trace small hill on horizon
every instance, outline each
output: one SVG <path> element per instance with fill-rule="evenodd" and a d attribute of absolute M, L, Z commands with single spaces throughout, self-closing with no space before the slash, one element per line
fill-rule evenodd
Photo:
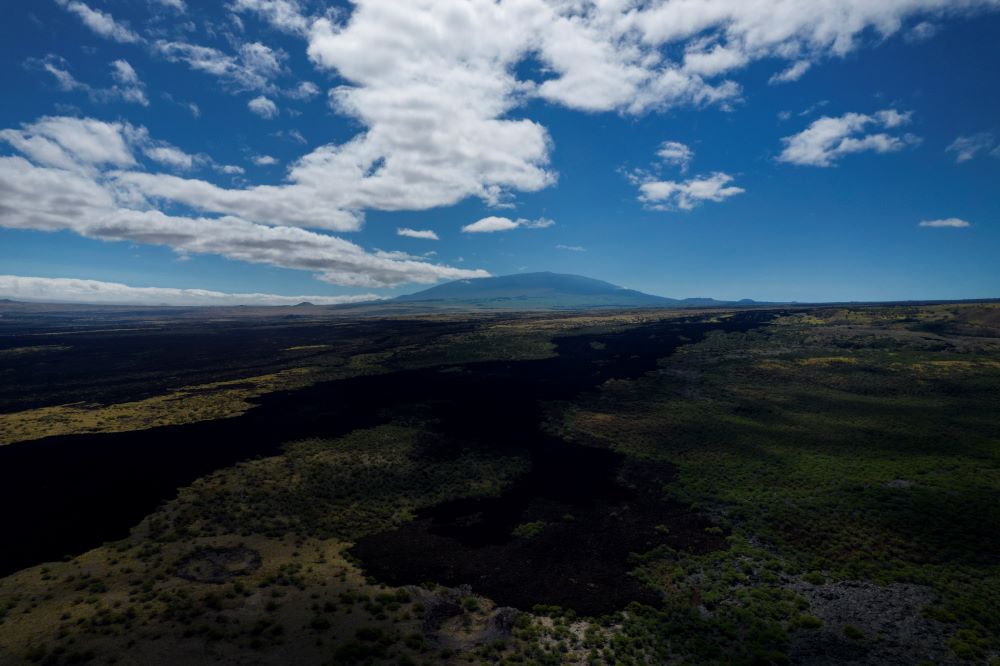
<path fill-rule="evenodd" d="M 412 304 L 473 307 L 491 309 L 554 309 L 656 307 L 700 307 L 735 303 L 707 298 L 678 299 L 652 295 L 618 286 L 605 281 L 577 275 L 548 272 L 538 272 L 502 276 L 459 280 L 435 286 L 416 293 L 397 297 L 392 301 Z M 752 300 L 747 299 L 737 302 L 742 305 L 754 304 Z"/>

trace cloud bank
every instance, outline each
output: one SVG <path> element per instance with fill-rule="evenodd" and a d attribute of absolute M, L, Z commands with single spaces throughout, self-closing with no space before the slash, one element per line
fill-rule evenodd
<path fill-rule="evenodd" d="M 201 182 L 210 193 L 213 187 L 207 183 L 143 171 L 134 149 L 151 150 L 154 159 L 183 160 L 183 152 L 151 139 L 145 129 L 124 122 L 107 123 L 92 119 L 48 117 L 18 129 L 0 130 L 0 141 L 5 141 L 25 156 L 0 157 L 0 226 L 47 231 L 68 229 L 86 237 L 167 246 L 182 254 L 214 254 L 237 260 L 313 272 L 321 281 L 357 287 L 386 287 L 410 282 L 431 283 L 444 279 L 488 276 L 487 271 L 458 269 L 417 259 L 371 253 L 344 239 L 296 227 L 264 224 L 233 215 L 211 217 L 164 213 L 155 206 L 156 201 L 134 184 L 149 176 L 184 186 Z M 286 199 L 270 206 L 263 195 L 258 204 L 266 209 L 254 215 L 267 220 L 269 210 L 279 220 L 296 202 Z M 167 149 L 167 153 L 156 153 L 156 148 Z M 243 200 L 237 208 L 250 204 Z"/>
<path fill-rule="evenodd" d="M 83 279 L 30 277 L 7 275 L 0 275 L 0 297 L 22 301 L 39 302 L 96 304 L 160 305 L 181 306 L 230 305 L 293 305 L 303 302 L 308 302 L 318 305 L 353 303 L 379 300 L 378 295 L 368 294 L 341 296 L 288 296 L 259 293 L 228 293 L 208 290 L 153 287 L 134 287 L 119 283 Z"/>
<path fill-rule="evenodd" d="M 30 127 L 6 130 L 6 140 L 25 157 L 2 157 L 11 177 L 0 217 L 4 225 L 34 228 L 57 226 L 100 238 L 131 238 L 138 219 L 158 221 L 140 235 L 183 252 L 206 252 L 316 271 L 321 278 L 346 284 L 393 284 L 455 277 L 457 269 L 369 253 L 350 243 L 315 231 L 351 232 L 362 228 L 366 211 L 417 211 L 449 206 L 474 197 L 491 206 L 510 205 L 516 195 L 551 187 L 559 180 L 549 161 L 554 145 L 546 127 L 521 113 L 533 99 L 582 112 L 613 112 L 630 117 L 680 107 L 735 108 L 743 94 L 734 76 L 755 62 L 774 64 L 772 83 L 794 83 L 823 61 L 951 17 L 1000 7 L 1000 0 L 772 0 L 577 0 L 354 0 L 349 10 L 313 13 L 314 4 L 292 0 L 232 0 L 226 5 L 234 18 L 251 15 L 299 42 L 313 65 L 338 84 L 326 93 L 328 106 L 360 128 L 349 140 L 319 146 L 289 164 L 282 183 L 228 187 L 190 175 L 143 169 L 136 159 L 89 160 Z M 233 35 L 228 52 L 148 29 L 140 34 L 110 14 L 78 0 L 57 0 L 97 36 L 147 49 L 152 55 L 219 79 L 230 92 L 258 95 L 248 108 L 266 117 L 277 112 L 276 98 L 309 99 L 320 92 L 315 84 L 279 85 L 291 61 L 285 51 Z M 830 167 L 846 155 L 863 151 L 892 152 L 917 142 L 916 136 L 894 132 L 909 116 L 891 110 L 820 119 L 798 135 L 785 137 L 781 162 Z M 719 171 L 685 180 L 645 178 L 639 198 L 650 207 L 689 210 L 704 201 L 721 201 L 743 191 Z M 498 231 L 523 226 L 518 219 L 496 218 L 494 222 L 466 225 L 465 232 Z M 97 199 L 58 201 L 44 187 L 89 190 Z M 279 249 L 231 245 L 247 235 L 281 239 Z M 182 156 L 157 149 L 161 163 L 176 171 L 189 170 Z M 671 153 L 665 159 L 684 170 L 690 158 Z M 165 0 L 179 12 L 186 7 L 180 0 Z M 205 228 L 198 236 L 190 220 Z"/>

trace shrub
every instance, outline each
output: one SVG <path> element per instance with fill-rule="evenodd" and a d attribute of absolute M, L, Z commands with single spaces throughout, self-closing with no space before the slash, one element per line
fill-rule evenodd
<path fill-rule="evenodd" d="M 856 627 L 852 625 L 845 625 L 843 630 L 843 634 L 848 638 L 854 640 L 860 640 L 864 638 L 864 634 L 861 630 Z"/>

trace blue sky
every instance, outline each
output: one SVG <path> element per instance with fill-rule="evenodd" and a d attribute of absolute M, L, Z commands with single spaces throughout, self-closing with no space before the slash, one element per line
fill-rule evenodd
<path fill-rule="evenodd" d="M 442 280 L 543 270 L 577 273 L 662 295 L 809 301 L 979 298 L 1000 296 L 1000 74 L 1000 4 L 994 0 L 830 0 L 825 3 L 729 0 L 571 3 L 560 0 L 360 0 L 353 4 L 260 0 L 201 3 L 179 0 L 42 0 L 9 3 L 0 32 L 4 102 L 0 109 L 0 297 L 141 302 L 276 302 L 387 296 L 415 291 Z"/>

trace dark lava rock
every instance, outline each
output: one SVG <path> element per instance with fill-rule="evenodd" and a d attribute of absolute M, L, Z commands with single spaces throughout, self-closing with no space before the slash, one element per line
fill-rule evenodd
<path fill-rule="evenodd" d="M 441 587 L 432 590 L 411 585 L 407 589 L 413 599 L 424 608 L 422 630 L 428 642 L 439 647 L 466 650 L 485 644 L 506 640 L 510 635 L 521 612 L 512 607 L 500 607 L 495 609 L 484 618 L 482 613 L 470 611 L 461 602 L 473 596 L 470 586 L 464 585 L 456 588 Z"/>
<path fill-rule="evenodd" d="M 490 642 L 498 640 L 503 640 L 510 636 L 518 617 L 521 615 L 520 611 L 511 607 L 501 607 L 494 610 L 494 612 L 490 615 L 487 626 L 482 635 L 483 642 Z"/>
<path fill-rule="evenodd" d="M 962 663 L 946 645 L 951 629 L 944 624 L 923 616 L 922 608 L 937 599 L 931 588 L 901 583 L 883 586 L 861 581 L 842 581 L 817 585 L 800 582 L 791 587 L 810 602 L 810 612 L 820 618 L 824 624 L 819 629 L 799 631 L 792 638 L 789 654 L 792 663 L 811 666 L 856 665 L 876 665 L 917 664 L 926 660 L 940 665 Z M 864 635 L 859 638 L 849 638 L 844 631 L 849 624 Z"/>

